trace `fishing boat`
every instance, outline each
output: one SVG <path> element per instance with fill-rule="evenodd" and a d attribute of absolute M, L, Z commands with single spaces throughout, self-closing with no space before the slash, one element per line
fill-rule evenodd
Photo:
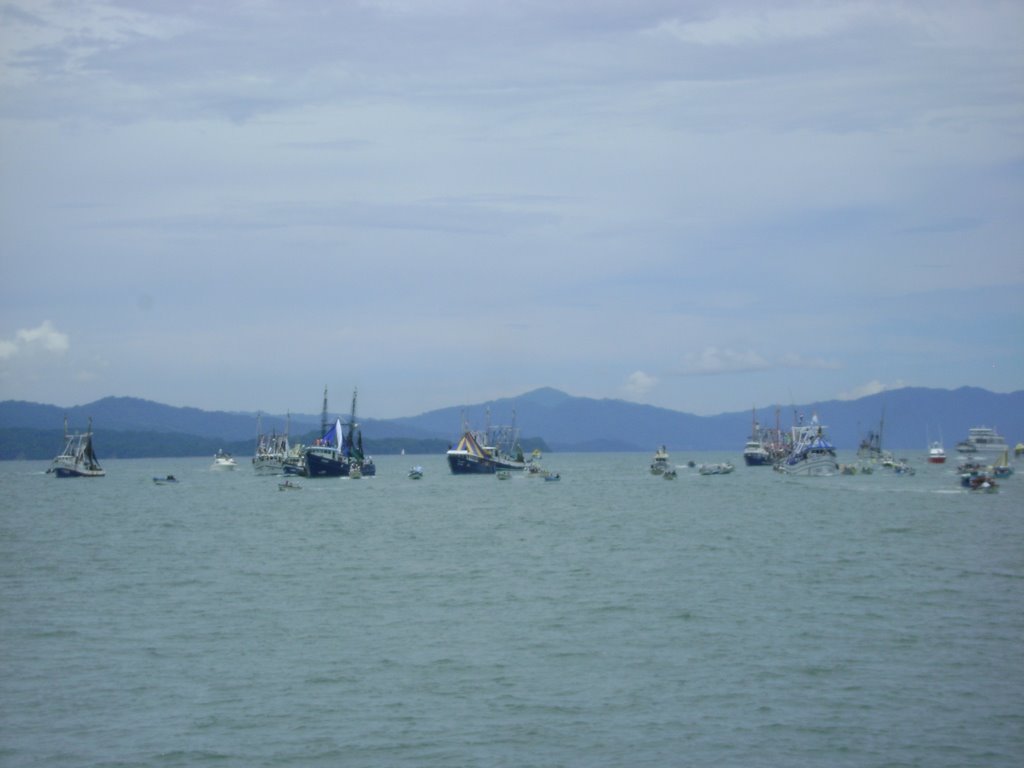
<path fill-rule="evenodd" d="M 961 454 L 973 456 L 998 456 L 1008 449 L 1007 441 L 993 428 L 981 426 L 969 428 L 968 437 L 957 443 L 957 451 Z"/>
<path fill-rule="evenodd" d="M 501 471 L 520 471 L 526 468 L 526 463 L 519 441 L 514 415 L 512 426 L 487 427 L 484 432 L 472 431 L 464 419 L 462 435 L 457 445 L 446 452 L 446 457 L 452 474 L 491 474 Z"/>
<path fill-rule="evenodd" d="M 288 430 L 282 435 L 278 435 L 275 431 L 268 435 L 262 432 L 262 416 L 258 415 L 257 441 L 252 463 L 255 473 L 262 475 L 275 475 L 284 473 L 284 463 L 290 451 Z"/>
<path fill-rule="evenodd" d="M 326 386 L 324 390 L 321 418 L 321 437 L 316 439 L 312 445 L 308 446 L 303 450 L 302 473 L 307 478 L 330 477 L 340 477 L 347 473 L 344 458 L 341 451 L 342 429 L 340 418 L 336 419 L 335 425 L 328 427 L 328 390 Z"/>
<path fill-rule="evenodd" d="M 837 474 L 839 470 L 835 449 L 828 439 L 825 427 L 821 425 L 815 413 L 810 424 L 805 424 L 801 421 L 792 427 L 792 450 L 790 454 L 775 465 L 776 470 L 789 475 L 826 476 Z"/>
<path fill-rule="evenodd" d="M 894 458 L 890 452 L 884 450 L 882 446 L 882 441 L 884 429 L 884 408 L 880 419 L 879 426 L 877 431 L 869 430 L 867 434 L 861 441 L 858 447 L 857 454 L 858 458 L 864 461 L 868 461 L 885 463 L 894 461 Z"/>
<path fill-rule="evenodd" d="M 933 441 L 930 445 L 928 451 L 928 463 L 935 464 L 944 464 L 946 460 L 946 454 L 941 441 Z"/>
<path fill-rule="evenodd" d="M 746 466 L 770 466 L 787 454 L 782 433 L 778 425 L 774 428 L 765 428 L 758 422 L 755 408 L 752 412 L 752 423 L 751 432 L 743 451 L 743 458 Z M 775 415 L 778 421 L 778 410 Z"/>
<path fill-rule="evenodd" d="M 237 466 L 237 462 L 230 453 L 220 449 L 215 455 L 211 469 L 218 470 L 234 470 Z"/>
<path fill-rule="evenodd" d="M 362 434 L 356 421 L 356 410 L 357 392 L 354 391 L 350 416 L 347 424 L 343 425 L 340 418 L 336 418 L 335 424 L 328 429 L 327 406 L 327 388 L 324 392 L 321 426 L 322 437 L 304 450 L 303 473 L 306 477 L 351 477 L 355 467 L 357 477 L 376 475 L 376 467 L 371 457 L 366 456 L 363 450 Z"/>
<path fill-rule="evenodd" d="M 652 475 L 660 475 L 672 468 L 669 462 L 669 454 L 665 445 L 662 445 L 655 453 L 649 468 Z"/>
<path fill-rule="evenodd" d="M 93 477 L 105 477 L 105 472 L 99 463 L 93 447 L 92 419 L 90 417 L 87 432 L 68 434 L 67 419 L 64 419 L 64 450 L 54 458 L 51 467 L 46 471 L 60 478 Z"/>
<path fill-rule="evenodd" d="M 346 467 L 346 473 L 351 477 L 354 470 L 357 476 L 366 477 L 376 476 L 376 467 L 372 457 L 366 455 L 363 448 L 362 433 L 356 418 L 357 389 L 354 389 L 352 398 L 350 415 L 342 437 L 341 448 Z"/>

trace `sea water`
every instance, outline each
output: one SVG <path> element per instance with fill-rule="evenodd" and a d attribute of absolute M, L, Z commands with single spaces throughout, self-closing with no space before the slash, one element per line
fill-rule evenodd
<path fill-rule="evenodd" d="M 562 479 L 449 475 L 443 456 L 379 457 L 376 478 L 300 480 L 301 490 L 280 492 L 277 478 L 256 476 L 244 458 L 235 471 L 210 471 L 211 459 L 107 460 L 103 479 L 60 480 L 45 474 L 45 462 L 0 462 L 0 766 L 1020 766 L 1024 760 L 1024 476 L 1005 479 L 997 495 L 962 491 L 954 467 L 913 462 L 918 472 L 793 479 L 722 455 L 694 456 L 697 461 L 731 460 L 739 465 L 731 475 L 703 476 L 682 464 L 674 481 L 648 474 L 649 456 L 637 454 L 549 454 L 544 461 Z M 406 478 L 411 464 L 424 465 L 423 480 Z M 181 482 L 158 487 L 151 478 L 169 474 Z"/>

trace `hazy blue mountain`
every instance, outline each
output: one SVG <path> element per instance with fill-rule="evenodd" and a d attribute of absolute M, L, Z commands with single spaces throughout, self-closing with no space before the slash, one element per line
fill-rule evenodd
<path fill-rule="evenodd" d="M 553 450 L 653 450 L 662 443 L 674 450 L 741 450 L 755 415 L 750 411 L 701 416 L 619 400 L 575 397 L 546 387 L 516 397 L 437 410 L 392 422 L 438 434 L 457 435 L 464 417 L 476 430 L 485 427 L 489 417 L 491 424 L 510 423 L 514 415 L 522 434 L 542 437 Z M 968 387 L 952 390 L 907 387 L 850 401 L 830 401 L 788 406 L 767 404 L 757 409 L 757 417 L 763 425 L 775 426 L 777 415 L 781 428 L 788 429 L 801 414 L 807 420 L 816 412 L 839 448 L 855 448 L 870 429 L 877 430 L 884 416 L 883 445 L 892 449 L 924 449 L 929 438 L 944 440 L 950 452 L 972 425 L 996 426 L 1013 444 L 1024 437 L 1024 390 L 1005 395 Z"/>
<path fill-rule="evenodd" d="M 673 451 L 740 450 L 751 428 L 752 411 L 702 416 L 619 400 L 576 397 L 552 388 L 540 388 L 515 397 L 434 410 L 416 416 L 387 420 L 359 419 L 367 445 L 406 440 L 454 442 L 459 436 L 464 419 L 473 429 L 515 421 L 524 438 L 540 438 L 555 451 L 652 451 L 663 443 Z M 831 401 L 788 406 L 765 404 L 756 413 L 762 424 L 789 427 L 798 413 L 808 420 L 816 412 L 838 448 L 854 448 L 869 430 L 877 430 L 884 416 L 883 446 L 895 450 L 924 450 L 928 439 L 943 439 L 950 454 L 972 425 L 995 426 L 1012 444 L 1024 439 L 1024 390 L 1004 395 L 969 387 L 952 390 L 907 387 L 851 401 Z M 19 401 L 0 401 L 0 421 L 5 457 L 28 455 L 20 441 L 36 444 L 27 431 L 46 431 L 47 456 L 55 453 L 53 436 L 59 437 L 65 413 L 72 428 L 84 428 L 91 415 L 99 442 L 103 433 L 134 433 L 122 441 L 126 452 L 130 444 L 132 455 L 144 455 L 145 441 L 138 436 L 151 433 L 152 450 L 188 450 L 187 445 L 202 446 L 201 453 L 221 443 L 239 453 L 249 452 L 257 433 L 257 415 L 174 407 L 136 398 L 112 397 L 70 408 Z M 291 414 L 291 435 L 304 440 L 319 433 L 320 415 Z M 261 415 L 264 432 L 285 431 L 286 415 Z M 330 413 L 331 422 L 339 414 L 345 421 L 346 413 Z"/>

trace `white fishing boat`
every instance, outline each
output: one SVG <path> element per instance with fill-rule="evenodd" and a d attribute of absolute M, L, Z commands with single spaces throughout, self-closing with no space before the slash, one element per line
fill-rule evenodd
<path fill-rule="evenodd" d="M 64 428 L 65 445 L 62 453 L 55 457 L 50 468 L 46 471 L 60 478 L 89 477 L 105 477 L 105 472 L 99 463 L 93 448 L 92 439 L 92 421 L 90 417 L 88 430 L 83 433 L 68 434 L 67 420 L 65 417 Z"/>
<path fill-rule="evenodd" d="M 839 468 L 834 447 L 828 440 L 824 426 L 819 423 L 818 416 L 814 413 L 810 424 L 800 423 L 792 427 L 792 441 L 793 447 L 791 453 L 775 466 L 776 470 L 791 475 L 814 476 L 826 476 L 838 474 Z"/>
<path fill-rule="evenodd" d="M 261 414 L 258 418 L 257 440 L 255 452 L 251 462 L 256 473 L 262 475 L 275 475 L 284 473 L 284 464 L 290 449 L 287 429 L 284 435 L 279 435 L 275 431 L 268 435 L 262 432 L 262 419 Z"/>

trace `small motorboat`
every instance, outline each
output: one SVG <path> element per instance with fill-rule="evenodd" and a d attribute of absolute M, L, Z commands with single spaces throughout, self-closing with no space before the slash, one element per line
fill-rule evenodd
<path fill-rule="evenodd" d="M 673 480 L 677 478 L 677 470 L 674 468 L 670 468 L 663 470 L 662 475 L 663 479 Z"/>
<path fill-rule="evenodd" d="M 423 467 L 418 465 L 413 467 L 409 470 L 408 475 L 409 479 L 421 479 L 423 476 Z"/>
<path fill-rule="evenodd" d="M 218 470 L 232 470 L 237 467 L 237 463 L 230 453 L 220 449 L 215 456 L 211 468 Z"/>
<path fill-rule="evenodd" d="M 698 470 L 700 475 L 711 475 L 728 474 L 733 472 L 735 468 L 731 463 L 725 462 L 719 463 L 699 464 Z"/>
<path fill-rule="evenodd" d="M 662 445 L 655 453 L 649 468 L 651 474 L 656 475 L 663 474 L 666 470 L 670 468 L 669 459 L 669 454 L 665 445 Z"/>
<path fill-rule="evenodd" d="M 299 490 L 302 486 L 290 480 L 287 479 L 282 482 L 278 483 L 278 487 L 279 491 L 295 490 Z"/>
<path fill-rule="evenodd" d="M 500 470 L 495 473 L 498 480 L 506 480 L 510 478 L 510 472 L 507 470 Z"/>
<path fill-rule="evenodd" d="M 158 485 L 176 484 L 178 481 L 174 475 L 169 474 L 164 477 L 153 477 L 153 482 Z"/>
<path fill-rule="evenodd" d="M 544 479 L 547 482 L 554 482 L 560 480 L 560 475 L 557 473 L 552 473 L 548 472 L 550 473 L 545 474 Z"/>

